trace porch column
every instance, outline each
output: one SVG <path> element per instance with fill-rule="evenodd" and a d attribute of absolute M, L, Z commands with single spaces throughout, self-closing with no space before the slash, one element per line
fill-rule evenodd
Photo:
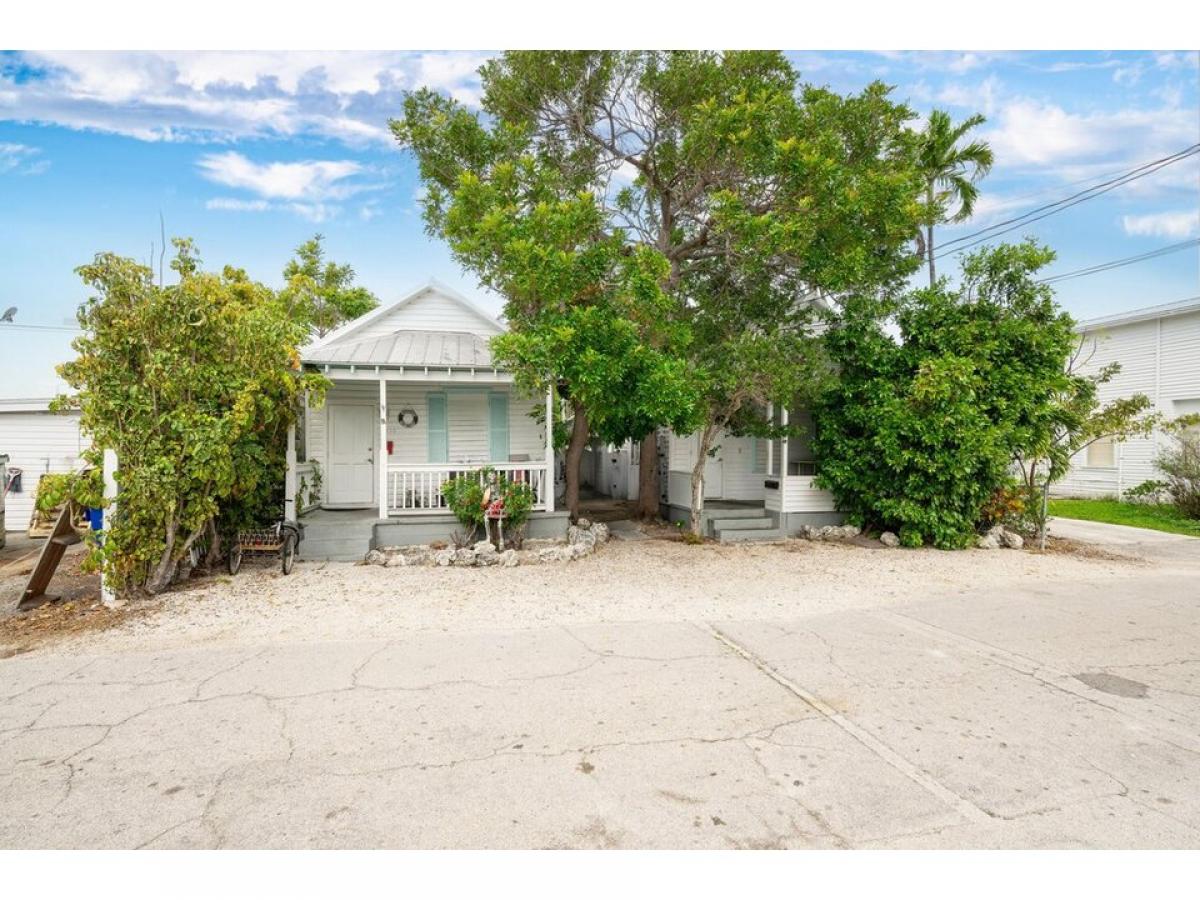
<path fill-rule="evenodd" d="M 388 514 L 388 498 L 387 494 L 388 484 L 387 425 L 388 418 L 387 397 L 387 379 L 381 375 L 379 379 L 379 436 L 375 454 L 378 482 L 378 489 L 379 519 L 386 519 Z"/>
<path fill-rule="evenodd" d="M 553 449 L 553 413 L 554 387 L 552 382 L 547 390 L 546 399 L 545 424 L 545 460 L 546 470 L 543 488 L 545 510 L 552 513 L 555 508 L 554 450 Z"/>
<path fill-rule="evenodd" d="M 773 438 L 769 438 L 767 442 L 767 452 L 766 471 L 768 475 L 774 475 L 774 444 L 775 442 Z M 774 408 L 773 403 L 767 403 L 767 417 L 770 425 L 774 427 Z"/>
<path fill-rule="evenodd" d="M 781 439 L 781 477 L 785 477 L 788 475 L 789 453 L 789 439 L 786 432 Z M 789 409 L 784 405 L 781 409 L 781 426 L 784 430 L 788 427 L 789 419 Z"/>
<path fill-rule="evenodd" d="M 296 426 L 294 422 L 288 427 L 286 447 L 285 489 L 284 508 L 284 519 L 288 522 L 297 522 L 296 500 L 297 484 Z"/>

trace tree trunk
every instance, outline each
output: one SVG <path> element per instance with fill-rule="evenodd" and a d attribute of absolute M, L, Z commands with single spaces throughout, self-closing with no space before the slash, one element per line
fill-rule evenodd
<path fill-rule="evenodd" d="M 634 512 L 637 518 L 645 520 L 655 520 L 659 518 L 660 508 L 659 462 L 657 448 L 657 431 L 651 431 L 641 440 L 638 479 L 638 498 Z"/>
<path fill-rule="evenodd" d="M 698 537 L 702 537 L 702 518 L 704 499 L 704 471 L 709 451 L 718 429 L 714 423 L 705 426 L 701 434 L 698 458 L 693 468 L 691 478 L 691 532 Z"/>
<path fill-rule="evenodd" d="M 144 589 L 150 594 L 156 594 L 164 590 L 172 583 L 177 567 L 177 562 L 174 557 L 174 549 L 179 520 L 173 516 L 167 522 L 165 546 L 158 562 L 147 579 Z"/>
<path fill-rule="evenodd" d="M 933 287 L 936 279 L 934 253 L 933 225 L 931 222 L 927 227 L 927 238 L 926 242 L 930 287 Z"/>
<path fill-rule="evenodd" d="M 578 402 L 572 401 L 573 414 L 573 425 L 565 455 L 565 494 L 564 501 L 572 522 L 578 519 L 579 505 L 580 470 L 584 451 L 589 438 L 588 422 L 585 410 Z"/>

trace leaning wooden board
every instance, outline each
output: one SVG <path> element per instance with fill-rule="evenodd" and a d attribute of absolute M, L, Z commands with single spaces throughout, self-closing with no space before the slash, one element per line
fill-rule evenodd
<path fill-rule="evenodd" d="M 49 537 L 44 545 L 24 590 L 20 605 L 25 607 L 45 597 L 45 593 L 67 547 L 82 541 L 73 523 L 75 503 L 68 502 L 60 512 Z"/>

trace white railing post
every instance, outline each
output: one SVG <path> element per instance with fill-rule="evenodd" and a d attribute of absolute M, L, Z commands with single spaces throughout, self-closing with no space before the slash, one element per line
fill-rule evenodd
<path fill-rule="evenodd" d="M 774 447 L 775 439 L 772 437 L 767 440 L 767 451 L 766 472 L 768 476 L 774 475 Z M 774 427 L 774 408 L 773 403 L 767 403 L 767 416 L 770 426 Z"/>
<path fill-rule="evenodd" d="M 386 519 L 388 514 L 388 467 L 387 444 L 387 382 L 385 377 L 381 375 L 379 379 L 379 435 L 376 455 L 379 497 L 378 495 L 379 519 Z"/>
<path fill-rule="evenodd" d="M 785 480 L 789 473 L 789 440 L 786 431 L 781 439 L 781 447 L 780 451 L 781 461 L 780 477 Z M 781 410 L 781 428 L 786 429 L 789 423 L 789 410 L 787 406 L 783 406 Z M 781 480 L 781 486 L 785 483 Z"/>
<path fill-rule="evenodd" d="M 553 410 L 554 386 L 552 382 L 547 390 L 546 399 L 545 424 L 545 468 L 543 493 L 544 501 L 544 507 L 547 512 L 553 512 L 555 507 L 554 451 L 553 446 Z"/>
<path fill-rule="evenodd" d="M 103 528 L 106 533 L 110 530 L 117 511 L 117 499 L 118 491 L 116 477 L 118 466 L 118 459 L 115 449 L 104 449 L 102 460 L 102 473 L 104 505 L 103 510 Z M 101 582 L 101 601 L 105 607 L 114 607 L 119 605 L 115 592 L 107 576 L 102 571 Z"/>
<path fill-rule="evenodd" d="M 296 431 L 296 426 L 294 422 L 288 428 L 286 448 L 286 457 L 284 512 L 284 520 L 290 522 L 296 522 L 298 517 L 298 511 L 296 507 L 297 480 Z"/>

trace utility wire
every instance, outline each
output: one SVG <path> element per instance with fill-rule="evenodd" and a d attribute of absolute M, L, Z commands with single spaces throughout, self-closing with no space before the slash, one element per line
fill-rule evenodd
<path fill-rule="evenodd" d="M 34 324 L 18 323 L 0 323 L 0 333 L 8 329 L 21 329 L 72 332 L 80 333 L 83 330 L 79 328 L 71 326 L 61 326 Z"/>
<path fill-rule="evenodd" d="M 1175 244 L 1166 246 L 1134 256 L 1099 264 L 1049 277 L 1038 281 L 1042 284 L 1051 284 L 1133 264 L 1177 252 L 1191 247 L 1200 245 L 1200 237 Z"/>
<path fill-rule="evenodd" d="M 1155 173 L 1161 169 L 1200 153 L 1200 144 L 1195 144 L 1179 152 L 1144 165 L 1121 176 L 1098 184 L 1056 202 L 1038 207 L 1028 212 L 948 242 L 934 256 L 935 260 L 961 251 L 1027 225 L 1104 194 L 1139 179 Z M 953 246 L 968 241 L 964 246 Z"/>

